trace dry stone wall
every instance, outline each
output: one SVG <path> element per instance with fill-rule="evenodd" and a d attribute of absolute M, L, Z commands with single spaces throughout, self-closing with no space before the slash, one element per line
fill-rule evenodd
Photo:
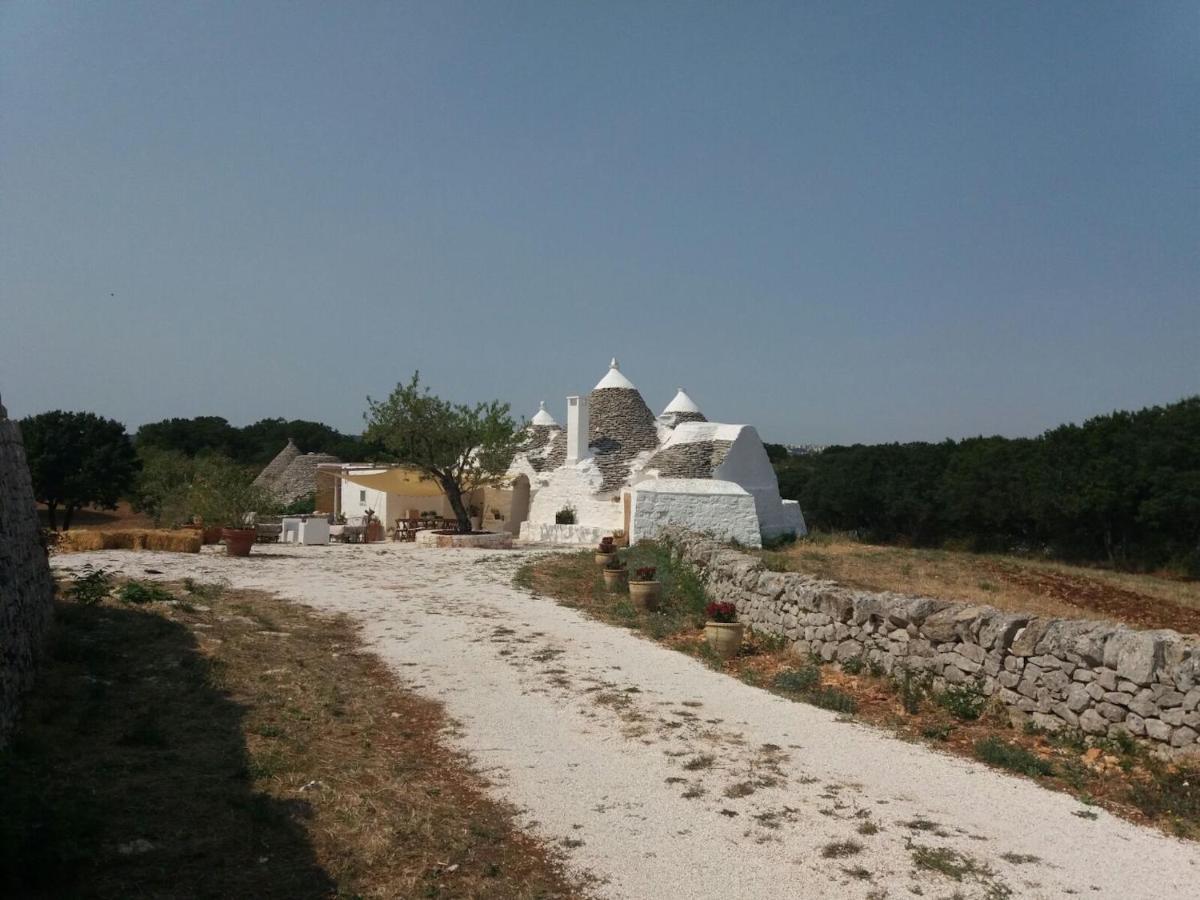
<path fill-rule="evenodd" d="M 936 686 L 978 679 L 986 695 L 998 697 L 1016 720 L 1029 720 L 1051 731 L 1071 726 L 1093 735 L 1113 735 L 1120 730 L 1179 752 L 1200 753 L 1200 637 L 1167 630 L 1139 631 L 1106 622 L 1036 618 L 983 606 L 895 594 L 860 591 L 801 574 L 768 572 L 760 560 L 698 535 L 675 533 L 670 538 L 680 556 L 698 567 L 712 599 L 734 601 L 740 620 L 760 631 L 785 637 L 798 653 L 815 653 L 828 662 L 859 658 L 879 664 L 889 673 L 905 669 L 930 672 Z"/>
<path fill-rule="evenodd" d="M 39 539 L 38 524 L 29 472 L 19 429 L 16 423 L 7 419 L 4 408 L 0 404 L 0 747 L 4 744 L 15 724 L 22 695 L 32 680 L 35 662 L 52 612 L 53 588 L 45 551 Z"/>

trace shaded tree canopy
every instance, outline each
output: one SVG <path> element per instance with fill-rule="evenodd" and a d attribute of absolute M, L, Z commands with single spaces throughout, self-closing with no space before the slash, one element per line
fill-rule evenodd
<path fill-rule="evenodd" d="M 799 500 L 810 527 L 857 532 L 869 540 L 900 541 L 932 547 L 951 540 L 979 550 L 1024 550 L 1133 568 L 1172 566 L 1200 576 L 1200 396 L 1172 404 L 1093 417 L 1081 425 L 1063 425 L 1034 438 L 981 437 L 937 443 L 834 446 L 816 454 L 774 460 L 783 497 Z"/>
<path fill-rule="evenodd" d="M 132 443 L 121 423 L 87 412 L 68 412 L 56 410 L 25 418 L 20 423 L 36 499 L 47 504 L 50 528 L 57 528 L 57 510 L 63 508 L 63 529 L 69 529 L 74 512 L 83 505 L 114 509 L 118 501 L 132 486 L 139 468 L 139 462 Z"/>
<path fill-rule="evenodd" d="M 243 427 L 233 426 L 223 418 L 212 415 L 192 418 L 173 418 L 143 425 L 137 430 L 135 441 L 139 451 L 150 449 L 177 452 L 189 457 L 212 453 L 222 455 L 242 465 L 261 467 L 271 460 L 291 438 L 305 452 L 329 453 L 345 460 L 358 459 L 379 449 L 364 446 L 359 437 L 344 434 L 325 424 L 306 420 L 264 419 Z"/>
<path fill-rule="evenodd" d="M 421 386 L 418 371 L 407 384 L 398 384 L 385 401 L 368 400 L 366 439 L 377 443 L 388 451 L 396 462 L 416 467 L 440 485 L 455 512 L 460 532 L 469 533 L 471 529 L 469 514 L 462 496 L 480 487 L 494 483 L 504 474 L 522 440 L 508 405 L 495 400 L 470 406 L 443 400 Z"/>

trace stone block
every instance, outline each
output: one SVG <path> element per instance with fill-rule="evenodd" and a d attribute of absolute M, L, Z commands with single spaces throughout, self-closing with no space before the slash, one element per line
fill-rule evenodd
<path fill-rule="evenodd" d="M 1158 719 L 1150 718 L 1145 720 L 1145 727 L 1147 736 L 1154 740 L 1166 742 L 1170 740 L 1172 731 L 1170 726 Z"/>
<path fill-rule="evenodd" d="M 1196 743 L 1197 739 L 1200 735 L 1195 729 L 1187 726 L 1176 728 L 1170 739 L 1171 746 L 1176 747 L 1186 747 Z"/>
<path fill-rule="evenodd" d="M 1085 732 L 1089 734 L 1106 734 L 1108 728 L 1109 722 L 1094 709 L 1086 709 L 1079 717 L 1079 727 Z"/>

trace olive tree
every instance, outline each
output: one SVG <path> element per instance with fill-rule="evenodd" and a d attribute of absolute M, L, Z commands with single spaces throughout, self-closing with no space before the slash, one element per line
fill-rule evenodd
<path fill-rule="evenodd" d="M 46 503 L 50 528 L 58 528 L 57 511 L 63 509 L 62 530 L 69 529 L 74 512 L 85 505 L 115 509 L 119 499 L 132 487 L 140 465 L 131 440 L 121 423 L 89 412 L 52 411 L 25 418 L 20 423 L 36 500 Z"/>
<path fill-rule="evenodd" d="M 464 496 L 483 486 L 496 483 L 502 478 L 522 440 L 507 403 L 493 401 L 471 405 L 451 403 L 436 396 L 420 383 L 419 372 L 415 372 L 409 383 L 399 383 L 386 400 L 375 401 L 368 397 L 365 438 L 380 445 L 400 463 L 414 467 L 439 485 L 447 497 L 456 517 L 459 533 L 471 533 L 471 523 Z"/>

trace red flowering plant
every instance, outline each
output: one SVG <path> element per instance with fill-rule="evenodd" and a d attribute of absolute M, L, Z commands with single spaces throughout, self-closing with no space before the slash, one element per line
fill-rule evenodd
<path fill-rule="evenodd" d="M 640 567 L 636 569 L 636 576 L 638 581 L 652 581 L 655 579 L 656 571 L 656 567 L 650 566 L 645 567 Z"/>
<path fill-rule="evenodd" d="M 735 604 L 727 601 L 722 602 L 709 602 L 705 608 L 706 615 L 710 621 L 721 623 L 735 623 L 737 610 Z"/>
<path fill-rule="evenodd" d="M 601 539 L 598 549 L 598 552 L 603 553 L 610 553 L 614 551 L 614 539 L 610 536 L 606 536 Z"/>

